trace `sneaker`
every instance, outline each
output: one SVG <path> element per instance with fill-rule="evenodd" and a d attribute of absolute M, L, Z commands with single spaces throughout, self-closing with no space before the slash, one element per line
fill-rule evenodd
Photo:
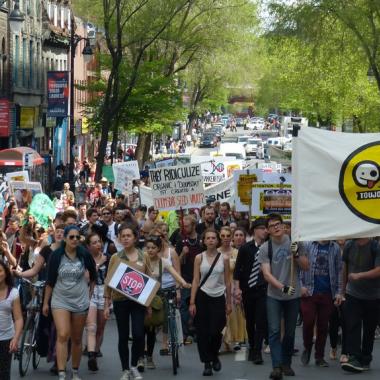
<path fill-rule="evenodd" d="M 211 376 L 213 375 L 211 363 L 210 362 L 206 362 L 204 365 L 203 377 L 204 376 Z"/>
<path fill-rule="evenodd" d="M 58 376 L 59 380 L 66 380 L 66 372 L 62 371 L 60 371 L 59 373 L 58 371 Z"/>
<path fill-rule="evenodd" d="M 346 371 L 350 372 L 359 373 L 363 372 L 363 367 L 359 361 L 354 357 L 350 357 L 348 361 L 344 363 L 341 364 L 341 368 Z"/>
<path fill-rule="evenodd" d="M 328 363 L 322 358 L 323 359 L 316 359 L 315 362 L 316 366 L 321 367 L 329 367 Z"/>
<path fill-rule="evenodd" d="M 309 350 L 305 349 L 302 354 L 301 357 L 301 361 L 303 365 L 305 365 L 309 364 L 311 355 L 311 350 Z"/>
<path fill-rule="evenodd" d="M 269 377 L 273 380 L 282 380 L 283 377 L 281 368 L 279 367 L 274 367 Z"/>
<path fill-rule="evenodd" d="M 96 354 L 95 352 L 89 352 L 88 357 L 89 355 L 88 364 L 88 368 L 89 370 L 94 372 L 98 371 L 98 368 Z"/>
<path fill-rule="evenodd" d="M 131 367 L 130 370 L 130 378 L 133 380 L 142 380 L 143 378 L 138 369 L 136 368 L 138 367 Z"/>
<path fill-rule="evenodd" d="M 369 371 L 370 369 L 370 364 L 369 363 L 367 364 L 363 364 L 362 367 L 363 367 L 363 371 Z"/>
<path fill-rule="evenodd" d="M 154 362 L 152 358 L 152 357 L 147 356 L 147 368 L 150 369 L 155 369 L 156 367 Z"/>
<path fill-rule="evenodd" d="M 270 347 L 268 344 L 266 347 L 265 345 L 264 352 L 266 354 L 270 354 L 271 350 L 270 352 Z"/>
<path fill-rule="evenodd" d="M 291 365 L 284 365 L 281 367 L 283 375 L 288 376 L 295 376 L 295 374 L 294 370 L 289 366 Z"/>
<path fill-rule="evenodd" d="M 340 363 L 342 364 L 348 362 L 349 359 L 347 355 L 343 354 L 340 356 Z"/>
<path fill-rule="evenodd" d="M 253 356 L 252 360 L 253 364 L 258 365 L 259 365 L 263 364 L 263 360 L 261 352 L 256 352 L 258 353 L 254 353 Z"/>
<path fill-rule="evenodd" d="M 78 373 L 73 373 L 72 376 L 72 380 L 83 380 L 79 377 Z"/>
<path fill-rule="evenodd" d="M 236 352 L 241 350 L 241 346 L 240 343 L 235 343 L 233 347 L 233 350 Z"/>
<path fill-rule="evenodd" d="M 217 372 L 221 371 L 222 366 L 220 361 L 219 358 L 216 358 L 216 360 L 212 362 L 212 369 Z"/>
<path fill-rule="evenodd" d="M 330 358 L 330 360 L 337 360 L 337 349 L 335 348 L 331 348 L 329 356 Z"/>
<path fill-rule="evenodd" d="M 121 380 L 129 380 L 130 378 L 130 374 L 129 370 L 124 370 L 122 375 L 120 379 Z"/>
<path fill-rule="evenodd" d="M 99 358 L 103 357 L 103 355 L 101 351 L 100 350 L 96 353 L 96 357 Z"/>
<path fill-rule="evenodd" d="M 137 366 L 138 371 L 140 372 L 144 372 L 145 366 L 144 358 L 140 358 L 138 361 Z"/>

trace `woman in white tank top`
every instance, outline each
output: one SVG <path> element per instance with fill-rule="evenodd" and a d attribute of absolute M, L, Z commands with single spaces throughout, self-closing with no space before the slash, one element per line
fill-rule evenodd
<path fill-rule="evenodd" d="M 194 272 L 189 311 L 191 315 L 195 317 L 194 322 L 197 334 L 197 342 L 200 359 L 204 364 L 203 376 L 211 376 L 213 371 L 221 371 L 221 365 L 218 354 L 222 341 L 222 331 L 226 324 L 226 314 L 231 313 L 231 294 L 229 262 L 217 249 L 220 242 L 218 233 L 212 229 L 206 229 L 203 240 L 207 250 L 196 256 L 194 264 Z M 215 261 L 215 264 L 211 272 L 211 267 Z"/>

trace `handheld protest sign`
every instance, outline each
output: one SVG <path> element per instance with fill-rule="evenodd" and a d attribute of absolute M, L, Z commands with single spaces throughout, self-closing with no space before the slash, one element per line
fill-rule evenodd
<path fill-rule="evenodd" d="M 56 214 L 56 209 L 54 204 L 46 194 L 36 194 L 33 198 L 28 210 L 29 215 L 32 215 L 35 219 L 37 223 L 41 224 L 42 227 L 46 229 L 50 226 L 51 222 L 55 218 Z"/>
<path fill-rule="evenodd" d="M 141 272 L 120 261 L 120 262 L 111 275 L 110 279 L 106 285 L 132 300 L 148 307 L 160 287 L 160 283 Z"/>

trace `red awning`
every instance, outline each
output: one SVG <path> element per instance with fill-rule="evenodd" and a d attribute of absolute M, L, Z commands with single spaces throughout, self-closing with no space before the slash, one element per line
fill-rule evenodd
<path fill-rule="evenodd" d="M 14 166 L 18 167 L 23 166 L 23 161 L 25 153 L 31 154 L 30 161 L 35 165 L 40 165 L 44 163 L 44 159 L 40 156 L 38 152 L 29 147 L 16 147 L 18 148 L 5 149 L 0 151 L 0 166 Z"/>

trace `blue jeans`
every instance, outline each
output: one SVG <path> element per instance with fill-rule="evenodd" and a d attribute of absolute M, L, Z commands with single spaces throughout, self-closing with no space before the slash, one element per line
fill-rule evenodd
<path fill-rule="evenodd" d="M 290 366 L 294 348 L 295 332 L 298 314 L 300 307 L 300 298 L 289 300 L 278 300 L 267 296 L 267 310 L 268 326 L 269 344 L 271 352 L 272 364 L 273 368 L 283 366 Z M 281 342 L 281 320 L 283 317 L 285 329 L 283 338 Z"/>

